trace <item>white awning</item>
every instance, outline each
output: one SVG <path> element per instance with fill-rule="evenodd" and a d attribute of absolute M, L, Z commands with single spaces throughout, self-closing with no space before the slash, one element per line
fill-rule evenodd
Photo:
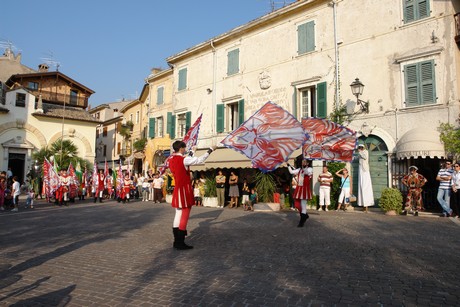
<path fill-rule="evenodd" d="M 223 168 L 244 168 L 248 167 L 252 168 L 252 164 L 250 160 L 244 155 L 234 150 L 227 148 L 217 148 L 207 159 L 204 164 L 191 166 L 191 170 L 201 170 Z M 198 150 L 195 154 L 196 156 L 200 156 L 204 154 L 209 149 Z"/>
<path fill-rule="evenodd" d="M 396 145 L 396 156 L 398 159 L 411 158 L 411 157 L 416 158 L 420 157 L 424 158 L 429 157 L 433 158 L 436 157 L 441 158 L 445 157 L 445 153 L 444 146 L 441 142 L 439 132 L 432 130 L 426 130 L 422 128 L 416 128 L 418 129 L 413 129 L 405 133 L 401 138 Z"/>

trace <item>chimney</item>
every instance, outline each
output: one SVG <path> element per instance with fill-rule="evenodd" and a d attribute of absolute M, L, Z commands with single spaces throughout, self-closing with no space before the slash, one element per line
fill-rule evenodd
<path fill-rule="evenodd" d="M 39 64 L 38 67 L 38 71 L 41 72 L 48 72 L 49 68 L 49 66 L 48 65 L 43 63 L 44 64 Z"/>
<path fill-rule="evenodd" d="M 113 118 L 118 117 L 118 109 L 115 108 L 113 111 L 114 112 L 113 117 L 115 117 Z"/>

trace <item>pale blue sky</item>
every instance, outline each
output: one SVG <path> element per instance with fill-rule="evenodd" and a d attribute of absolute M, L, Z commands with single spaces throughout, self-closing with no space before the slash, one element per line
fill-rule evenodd
<path fill-rule="evenodd" d="M 90 99 L 91 106 L 118 101 L 123 98 L 130 99 L 138 98 L 145 79 L 153 67 L 167 68 L 166 58 L 193 46 L 271 12 L 271 0 L 84 0 L 75 1 L 67 0 L 23 0 L 21 1 L 5 1 L 1 3 L 0 32 L 0 42 L 12 42 L 15 52 L 22 52 L 22 64 L 34 69 L 47 58 L 51 58 L 60 63 L 60 71 L 96 92 Z M 292 1 L 274 1 L 276 8 Z"/>

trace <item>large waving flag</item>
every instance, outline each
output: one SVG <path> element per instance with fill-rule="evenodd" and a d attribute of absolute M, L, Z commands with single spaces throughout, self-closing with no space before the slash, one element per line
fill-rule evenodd
<path fill-rule="evenodd" d="M 94 161 L 93 167 L 92 182 L 92 187 L 93 191 L 97 191 L 98 181 L 98 169 L 97 164 L 95 159 Z"/>
<path fill-rule="evenodd" d="M 307 141 L 308 137 L 299 121 L 291 114 L 279 106 L 271 102 L 267 102 L 266 104 L 236 129 L 229 134 L 221 143 L 227 147 L 235 150 L 245 155 L 252 160 L 253 167 L 257 168 L 264 172 L 272 171 L 280 164 L 287 161 L 292 152 L 299 148 Z"/>
<path fill-rule="evenodd" d="M 194 124 L 190 127 L 183 139 L 184 140 L 182 141 L 186 143 L 186 151 L 190 151 L 197 143 L 200 128 L 202 117 L 202 113 L 196 120 Z M 172 156 L 171 154 L 165 161 L 163 165 L 160 167 L 158 171 L 159 171 L 160 175 L 163 175 L 166 169 L 169 168 L 169 160 Z"/>
<path fill-rule="evenodd" d="M 58 189 L 59 181 L 59 177 L 52 164 L 45 158 L 43 164 L 44 183 L 44 187 L 45 193 L 48 198 L 50 198 L 54 196 L 54 192 Z"/>
<path fill-rule="evenodd" d="M 357 140 L 356 132 L 350 129 L 328 120 L 317 118 L 304 118 L 302 121 L 302 125 L 306 133 L 308 133 L 310 137 L 303 146 L 303 156 L 307 159 L 316 159 L 332 161 L 341 161 L 348 162 L 352 160 L 353 156 L 353 152 L 356 146 Z"/>
<path fill-rule="evenodd" d="M 70 163 L 68 169 L 68 173 L 69 175 L 77 186 L 79 186 L 79 180 L 76 174 L 76 172 L 71 162 Z"/>

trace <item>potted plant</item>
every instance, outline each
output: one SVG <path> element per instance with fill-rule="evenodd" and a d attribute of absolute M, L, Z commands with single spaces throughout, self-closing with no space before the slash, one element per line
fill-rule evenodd
<path fill-rule="evenodd" d="M 260 203 L 265 203 L 271 210 L 275 211 L 279 211 L 281 208 L 279 203 L 274 203 L 274 193 L 277 192 L 275 179 L 273 178 L 272 174 L 268 173 L 257 172 L 255 176 L 254 181 L 256 182 L 256 186 L 255 186 L 258 197 L 259 204 L 255 205 L 260 205 Z"/>
<path fill-rule="evenodd" d="M 401 193 L 398 189 L 394 188 L 387 188 L 383 189 L 379 203 L 380 208 L 388 215 L 392 215 L 401 214 L 403 206 L 402 204 L 403 202 L 403 197 Z"/>
<path fill-rule="evenodd" d="M 203 206 L 210 207 L 217 207 L 218 202 L 217 201 L 217 196 L 216 183 L 215 178 L 211 177 L 213 176 L 209 176 L 205 178 L 204 187 L 204 191 Z"/>

